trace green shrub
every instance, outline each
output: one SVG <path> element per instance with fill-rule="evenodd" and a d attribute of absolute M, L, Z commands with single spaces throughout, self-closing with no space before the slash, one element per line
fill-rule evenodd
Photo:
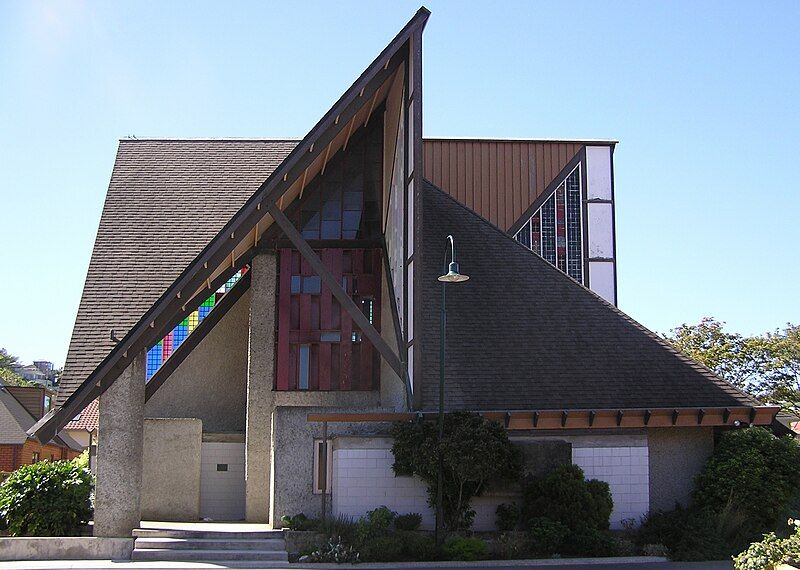
<path fill-rule="evenodd" d="M 740 512 L 742 516 L 742 533 L 750 535 L 747 541 L 774 527 L 789 502 L 800 490 L 800 444 L 790 437 L 778 438 L 764 428 L 755 427 L 726 432 L 696 481 L 693 497 L 696 507 L 714 512 L 720 512 L 726 509 Z"/>
<path fill-rule="evenodd" d="M 329 538 L 334 538 L 339 537 L 344 542 L 348 544 L 354 544 L 357 536 L 358 524 L 350 518 L 345 515 L 340 515 L 335 518 L 328 518 L 324 521 L 310 521 L 314 525 L 306 530 L 315 530 L 325 535 Z"/>
<path fill-rule="evenodd" d="M 506 560 L 524 558 L 528 556 L 530 540 L 527 533 L 520 531 L 511 531 L 501 533 L 490 544 L 490 550 L 492 558 Z"/>
<path fill-rule="evenodd" d="M 586 528 L 606 531 L 609 527 L 609 520 L 613 507 L 610 489 L 607 483 L 595 480 L 586 481 L 582 470 L 576 465 L 569 464 L 558 466 L 543 476 L 537 477 L 526 476 L 522 486 L 523 500 L 521 516 L 523 525 L 528 521 L 543 517 L 562 524 L 573 532 Z"/>
<path fill-rule="evenodd" d="M 672 511 L 652 513 L 643 522 L 635 539 L 639 546 L 658 544 L 663 545 L 668 550 L 670 559 L 682 561 L 716 560 L 728 558 L 739 549 L 731 545 L 731 521 L 725 512 L 717 514 L 697 509 L 685 509 L 678 507 Z"/>
<path fill-rule="evenodd" d="M 382 506 L 369 512 L 357 522 L 356 531 L 355 543 L 357 547 L 361 547 L 378 538 L 386 535 L 396 515 L 396 514 L 385 506 Z"/>
<path fill-rule="evenodd" d="M 764 534 L 762 541 L 753 543 L 743 552 L 734 558 L 734 570 L 772 570 L 782 563 L 800 560 L 800 521 L 794 521 L 790 519 L 789 524 L 794 531 L 788 538 L 779 538 L 773 533 Z"/>
<path fill-rule="evenodd" d="M 635 542 L 640 548 L 649 544 L 664 545 L 668 551 L 674 550 L 681 538 L 691 513 L 677 504 L 675 509 L 670 511 L 654 511 L 645 516 L 635 536 Z"/>
<path fill-rule="evenodd" d="M 552 556 L 553 554 L 560 553 L 563 545 L 570 531 L 566 526 L 559 522 L 546 518 L 540 517 L 527 520 L 527 527 L 528 533 L 530 540 L 530 549 L 534 554 L 542 556 Z"/>
<path fill-rule="evenodd" d="M 402 531 L 394 534 L 375 538 L 360 548 L 361 560 L 365 562 L 391 562 L 414 561 L 430 561 L 436 559 L 436 547 L 432 538 L 417 533 Z"/>
<path fill-rule="evenodd" d="M 516 529 L 519 523 L 520 515 L 519 507 L 515 504 L 504 504 L 499 504 L 496 510 L 496 526 L 499 531 L 506 532 L 511 531 Z"/>
<path fill-rule="evenodd" d="M 79 534 L 83 525 L 87 524 L 92 514 L 90 499 L 93 481 L 90 472 L 71 461 L 43 461 L 34 464 L 21 467 L 10 474 L 0 487 L 0 516 L 6 524 L 9 533 L 13 536 L 69 536 Z"/>
<path fill-rule="evenodd" d="M 575 532 L 571 532 L 563 544 L 560 553 L 569 556 L 600 557 L 617 556 L 617 542 L 609 532 L 587 527 Z"/>
<path fill-rule="evenodd" d="M 443 551 L 448 560 L 467 561 L 472 561 L 486 559 L 488 555 L 488 548 L 486 542 L 479 538 L 473 537 L 452 537 L 445 542 Z"/>
<path fill-rule="evenodd" d="M 471 525 L 475 514 L 470 505 L 472 498 L 479 495 L 491 485 L 519 479 L 522 464 L 520 451 L 512 445 L 503 426 L 474 413 L 460 412 L 446 415 L 444 423 L 444 436 L 440 447 L 436 423 L 420 421 L 397 423 L 392 427 L 394 463 L 395 474 L 419 476 L 427 485 L 430 506 L 435 507 L 437 498 L 437 476 L 440 452 L 443 459 L 445 485 L 442 490 L 444 519 L 445 526 L 451 530 L 467 530 Z"/>
<path fill-rule="evenodd" d="M 407 513 L 409 514 L 399 515 L 394 519 L 395 528 L 400 531 L 415 531 L 421 526 L 422 520 L 422 515 L 418 513 Z"/>

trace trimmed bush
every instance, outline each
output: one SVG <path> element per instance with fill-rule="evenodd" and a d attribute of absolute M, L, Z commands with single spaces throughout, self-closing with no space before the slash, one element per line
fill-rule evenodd
<path fill-rule="evenodd" d="M 560 553 L 569 556 L 600 557 L 616 556 L 618 551 L 616 542 L 614 538 L 610 533 L 599 530 L 595 528 L 585 528 L 575 532 L 571 532 L 563 544 Z"/>
<path fill-rule="evenodd" d="M 473 561 L 486 559 L 488 555 L 488 547 L 485 541 L 479 538 L 469 537 L 453 537 L 446 541 L 443 548 L 445 556 L 448 560 L 467 561 Z"/>
<path fill-rule="evenodd" d="M 613 507 L 613 502 L 608 484 L 597 480 L 586 481 L 583 471 L 576 465 L 570 464 L 558 466 L 542 477 L 526 477 L 522 486 L 523 497 L 522 516 L 523 525 L 542 517 L 560 523 L 574 533 L 583 529 L 608 530 L 609 520 Z"/>
<path fill-rule="evenodd" d="M 506 503 L 498 505 L 496 509 L 496 526 L 499 531 L 506 532 L 514 530 L 518 527 L 520 516 L 520 512 L 519 507 L 515 504 L 504 504 Z"/>
<path fill-rule="evenodd" d="M 397 530 L 402 531 L 413 531 L 418 530 L 422 522 L 422 515 L 418 513 L 407 513 L 409 514 L 399 515 L 394 519 L 394 525 Z"/>
<path fill-rule="evenodd" d="M 0 516 L 7 526 L 8 532 L 13 536 L 77 536 L 90 519 L 92 514 L 90 499 L 93 481 L 90 472 L 71 461 L 44 461 L 21 467 L 10 474 L 0 487 Z"/>

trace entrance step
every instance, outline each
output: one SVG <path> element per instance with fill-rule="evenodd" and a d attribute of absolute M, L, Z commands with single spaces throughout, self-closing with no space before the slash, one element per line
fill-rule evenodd
<path fill-rule="evenodd" d="M 195 538 L 153 537 L 137 537 L 135 541 L 135 547 L 143 549 L 166 549 L 185 550 L 189 549 L 202 550 L 234 550 L 285 551 L 285 541 L 281 538 L 256 539 L 248 538 L 237 538 L 233 539 L 223 538 Z"/>
<path fill-rule="evenodd" d="M 282 562 L 288 563 L 288 556 L 285 551 L 263 550 L 194 550 L 134 548 L 131 558 L 132 561 L 158 561 L 162 562 L 173 561 L 201 561 L 205 562 L 222 561 Z"/>
<path fill-rule="evenodd" d="M 185 528 L 152 528 L 134 529 L 133 534 L 135 541 L 131 559 L 135 561 L 185 562 L 215 562 L 258 563 L 269 562 L 271 566 L 277 565 L 281 567 L 289 563 L 282 531 L 278 530 L 242 530 L 241 525 L 231 525 L 230 530 L 217 528 L 211 529 L 198 525 L 197 529 Z"/>

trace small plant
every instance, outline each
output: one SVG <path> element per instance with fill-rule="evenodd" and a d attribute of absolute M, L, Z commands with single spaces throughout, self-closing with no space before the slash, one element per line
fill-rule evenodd
<path fill-rule="evenodd" d="M 368 512 L 365 517 L 361 518 L 356 525 L 356 532 L 355 543 L 360 546 L 367 544 L 379 537 L 387 535 L 396 514 L 385 506 L 382 506 L 378 508 Z"/>
<path fill-rule="evenodd" d="M 317 520 L 307 518 L 305 514 L 301 513 L 293 516 L 288 515 L 284 515 L 281 517 L 281 521 L 284 527 L 294 531 L 313 530 L 317 525 Z"/>
<path fill-rule="evenodd" d="M 12 536 L 69 536 L 79 534 L 83 526 L 88 523 L 92 513 L 90 500 L 93 478 L 88 470 L 80 467 L 71 461 L 44 461 L 21 467 L 10 474 L 0 487 L 0 516 L 6 524 L 9 532 Z"/>
<path fill-rule="evenodd" d="M 329 538 L 340 537 L 345 543 L 354 544 L 357 534 L 358 524 L 349 517 L 345 515 L 340 515 L 335 518 L 328 518 L 324 521 L 320 521 L 310 530 L 314 530 L 325 535 Z"/>
<path fill-rule="evenodd" d="M 519 531 L 509 531 L 500 533 L 497 537 L 491 544 L 491 553 L 493 558 L 505 560 L 512 560 L 526 557 L 529 549 L 529 539 L 527 533 Z"/>
<path fill-rule="evenodd" d="M 488 548 L 486 542 L 479 538 L 471 537 L 454 537 L 447 540 L 444 545 L 444 554 L 448 560 L 467 561 L 473 561 L 486 559 L 488 555 Z"/>
<path fill-rule="evenodd" d="M 533 518 L 528 523 L 528 533 L 530 540 L 530 547 L 533 553 L 542 556 L 549 556 L 561 552 L 561 548 L 569 533 L 569 529 L 562 523 L 545 518 Z"/>
<path fill-rule="evenodd" d="M 351 546 L 344 543 L 339 536 L 335 539 L 331 538 L 325 547 L 319 549 L 311 553 L 308 557 L 308 562 L 333 563 L 355 563 L 359 562 L 360 556 L 358 552 Z"/>
<path fill-rule="evenodd" d="M 518 526 L 520 518 L 520 508 L 515 504 L 504 504 L 499 504 L 496 510 L 496 526 L 499 531 L 504 532 L 515 530 Z"/>
<path fill-rule="evenodd" d="M 395 529 L 402 531 L 413 531 L 418 530 L 422 522 L 422 515 L 418 513 L 410 513 L 402 515 L 398 515 L 394 520 Z"/>

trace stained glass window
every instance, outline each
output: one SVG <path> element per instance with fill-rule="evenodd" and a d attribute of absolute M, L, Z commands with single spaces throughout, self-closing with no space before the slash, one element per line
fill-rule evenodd
<path fill-rule="evenodd" d="M 514 236 L 516 240 L 543 257 L 547 261 L 579 282 L 583 282 L 583 236 L 582 201 L 580 166 L 578 164 L 532 216 L 523 225 Z"/>
<path fill-rule="evenodd" d="M 198 325 L 209 313 L 224 294 L 228 292 L 239 279 L 247 271 L 247 266 L 236 273 L 222 286 L 216 292 L 210 296 L 194 311 L 184 319 L 167 335 L 148 350 L 146 361 L 146 378 L 148 382 L 160 367 Z"/>

